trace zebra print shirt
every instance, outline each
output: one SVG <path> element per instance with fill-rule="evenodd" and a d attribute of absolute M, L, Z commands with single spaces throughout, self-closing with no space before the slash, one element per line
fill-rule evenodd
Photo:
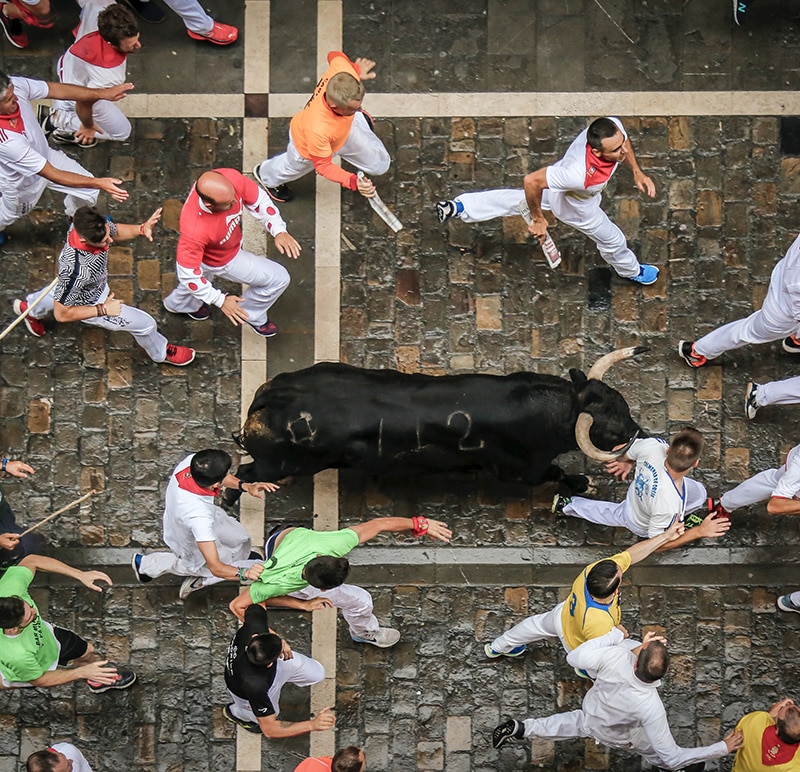
<path fill-rule="evenodd" d="M 54 299 L 66 306 L 87 306 L 99 304 L 106 297 L 108 254 L 108 249 L 94 250 L 76 247 L 79 243 L 76 232 L 71 228 L 68 235 L 68 240 L 58 258 L 58 269 L 59 281 L 54 290 Z M 117 226 L 109 220 L 111 237 L 116 236 Z"/>

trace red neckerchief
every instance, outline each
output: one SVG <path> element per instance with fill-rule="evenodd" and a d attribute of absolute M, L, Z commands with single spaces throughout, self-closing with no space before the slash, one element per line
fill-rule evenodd
<path fill-rule="evenodd" d="M 774 724 L 764 730 L 762 737 L 762 763 L 766 766 L 775 766 L 788 763 L 794 758 L 798 748 L 798 744 L 788 744 L 783 742 L 777 735 L 777 728 Z"/>
<path fill-rule="evenodd" d="M 121 52 L 101 37 L 99 32 L 95 31 L 84 36 L 71 46 L 69 50 L 76 57 L 90 64 L 105 68 L 112 68 L 120 65 L 126 60 L 127 54 Z"/>
<path fill-rule="evenodd" d="M 81 240 L 81 238 L 73 226 L 68 233 L 68 244 L 76 250 L 94 255 L 96 255 L 107 251 L 108 247 L 90 245 Z"/>
<path fill-rule="evenodd" d="M 194 494 L 214 497 L 215 493 L 198 485 L 194 480 L 191 474 L 190 467 L 186 467 L 176 473 L 175 477 L 180 488 Z"/>
<path fill-rule="evenodd" d="M 23 120 L 21 116 L 19 105 L 19 103 L 13 113 L 0 116 L 0 130 L 5 129 L 22 134 L 25 128 Z"/>
<path fill-rule="evenodd" d="M 617 162 L 604 160 L 595 155 L 588 142 L 586 148 L 585 164 L 586 172 L 584 184 L 585 188 L 607 182 L 617 165 Z"/>

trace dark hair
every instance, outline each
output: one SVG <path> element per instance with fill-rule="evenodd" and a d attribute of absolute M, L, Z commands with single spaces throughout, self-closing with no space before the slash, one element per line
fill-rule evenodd
<path fill-rule="evenodd" d="M 605 117 L 594 120 L 589 126 L 587 132 L 587 141 L 590 147 L 595 150 L 602 151 L 602 140 L 615 136 L 620 131 L 619 126 L 609 118 Z"/>
<path fill-rule="evenodd" d="M 786 710 L 783 717 L 776 720 L 776 729 L 779 739 L 785 743 L 790 744 L 796 744 L 800 743 L 800 707 L 791 704 Z"/>
<path fill-rule="evenodd" d="M 113 46 L 118 48 L 122 39 L 133 37 L 140 33 L 140 28 L 131 10 L 118 3 L 113 3 L 100 12 L 97 19 L 98 31 L 101 37 Z"/>
<path fill-rule="evenodd" d="M 660 641 L 652 641 L 647 646 L 643 646 L 637 658 L 635 669 L 636 676 L 642 681 L 646 683 L 652 683 L 662 678 L 666 673 L 669 667 L 670 657 L 666 645 Z"/>
<path fill-rule="evenodd" d="M 11 84 L 10 78 L 4 71 L 0 70 L 0 95 L 4 94 L 7 91 Z"/>
<path fill-rule="evenodd" d="M 34 753 L 29 756 L 26 762 L 26 767 L 28 772 L 51 772 L 55 769 L 55 765 L 58 760 L 58 758 L 52 750 L 46 749 Z"/>
<path fill-rule="evenodd" d="M 361 749 L 356 746 L 348 746 L 337 751 L 332 760 L 331 772 L 361 772 L 363 768 L 363 764 L 361 758 Z"/>
<path fill-rule="evenodd" d="M 613 594 L 621 583 L 621 579 L 618 575 L 619 565 L 610 559 L 606 559 L 600 561 L 591 568 L 587 575 L 586 583 L 586 587 L 591 596 L 595 598 L 606 598 Z"/>
<path fill-rule="evenodd" d="M 25 613 L 25 606 L 23 600 L 17 596 L 9 596 L 5 597 L 0 597 L 0 629 L 8 629 L 16 627 L 23 620 Z"/>
<path fill-rule="evenodd" d="M 303 571 L 303 577 L 311 586 L 323 590 L 328 590 L 339 586 L 345 582 L 350 570 L 349 561 L 345 557 L 340 558 L 324 555 L 315 557 L 306 564 Z"/>
<path fill-rule="evenodd" d="M 666 456 L 666 462 L 673 471 L 680 473 L 685 472 L 691 468 L 699 458 L 703 448 L 704 442 L 702 434 L 696 429 L 690 426 L 682 429 L 674 438 L 670 444 Z"/>
<path fill-rule="evenodd" d="M 75 211 L 73 218 L 73 226 L 80 237 L 89 242 L 97 244 L 102 243 L 106 236 L 106 226 L 107 220 L 105 215 L 99 211 L 97 207 L 82 206 Z"/>
<path fill-rule="evenodd" d="M 278 658 L 282 649 L 282 641 L 280 637 L 271 633 L 263 633 L 255 636 L 248 643 L 246 649 L 246 655 L 251 664 L 259 666 L 267 666 L 275 662 Z"/>
<path fill-rule="evenodd" d="M 228 473 L 232 464 L 232 457 L 224 451 L 213 449 L 206 449 L 195 454 L 192 459 L 190 465 L 191 474 L 196 483 L 203 488 L 209 488 L 217 483 L 221 483 Z"/>

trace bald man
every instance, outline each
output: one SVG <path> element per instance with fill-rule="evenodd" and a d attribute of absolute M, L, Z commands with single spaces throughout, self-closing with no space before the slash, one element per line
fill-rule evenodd
<path fill-rule="evenodd" d="M 259 186 L 234 169 L 220 168 L 202 174 L 193 187 L 182 209 L 180 220 L 180 236 L 177 249 L 177 286 L 163 302 L 168 312 L 184 314 L 195 320 L 205 320 L 211 316 L 211 305 L 219 307 L 234 325 L 249 324 L 257 334 L 270 338 L 278 333 L 278 326 L 268 318 L 268 311 L 290 283 L 288 271 L 280 264 L 242 249 L 242 213 L 245 208 L 258 220 L 273 237 L 280 253 L 296 259 L 301 251 L 300 245 L 287 231 L 286 225 L 276 206 Z M 242 296 L 230 295 L 214 287 L 210 281 L 214 276 L 249 285 Z"/>

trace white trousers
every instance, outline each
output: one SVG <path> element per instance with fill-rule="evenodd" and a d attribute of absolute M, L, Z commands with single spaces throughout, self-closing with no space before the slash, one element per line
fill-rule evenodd
<path fill-rule="evenodd" d="M 795 404 L 800 403 L 800 376 L 795 376 L 784 380 L 759 384 L 756 393 L 756 403 L 758 407 L 762 407 L 772 405 L 778 405 Z"/>
<path fill-rule="evenodd" d="M 80 206 L 94 206 L 97 202 L 99 191 L 95 189 L 70 187 L 54 183 L 37 174 L 27 178 L 22 187 L 13 190 L 5 180 L 0 187 L 0 231 L 27 214 L 35 207 L 46 188 L 65 194 L 64 208 L 67 215 L 71 217 Z M 89 177 L 94 176 L 73 159 L 61 151 L 50 148 L 47 155 L 48 162 L 56 168 Z"/>
<path fill-rule="evenodd" d="M 152 316 L 137 308 L 122 304 L 119 317 L 99 317 L 82 320 L 83 324 L 99 327 L 113 331 L 123 331 L 131 334 L 152 360 L 156 362 L 163 362 L 166 358 L 167 339 L 158 331 L 156 323 Z M 32 318 L 41 319 L 53 312 L 54 304 L 54 297 L 52 289 L 29 314 Z M 41 289 L 26 296 L 26 303 L 31 304 L 40 293 Z M 109 294 L 109 288 L 106 284 L 104 299 Z"/>
<path fill-rule="evenodd" d="M 237 567 L 248 568 L 258 561 L 249 559 L 251 548 L 251 541 L 248 533 L 239 521 L 229 516 L 219 507 L 215 507 L 214 529 L 215 543 L 220 562 Z M 213 575 L 208 567 L 204 562 L 204 558 L 197 547 L 195 553 L 182 558 L 172 552 L 157 552 L 144 555 L 140 567 L 141 573 L 154 578 L 167 573 L 180 576 L 204 577 L 202 586 L 206 587 L 225 580 Z"/>
<path fill-rule="evenodd" d="M 94 122 L 100 130 L 96 135 L 98 139 L 113 141 L 123 141 L 128 139 L 131 133 L 131 123 L 119 107 L 105 99 L 94 103 L 92 110 Z M 75 132 L 83 126 L 76 112 L 75 102 L 58 100 L 54 102 L 54 110 L 51 114 L 51 120 L 57 129 L 70 132 Z"/>
<path fill-rule="evenodd" d="M 373 612 L 373 602 L 370 593 L 364 589 L 353 585 L 343 584 L 338 587 L 325 591 L 309 586 L 301 590 L 289 593 L 291 597 L 307 600 L 320 597 L 328 599 L 335 607 L 341 609 L 343 617 L 347 621 L 352 635 L 363 637 L 377 632 L 379 628 L 379 623 Z"/>
<path fill-rule="evenodd" d="M 627 499 L 618 504 L 616 503 L 573 496 L 570 503 L 563 508 L 564 514 L 584 519 L 597 524 L 623 527 L 643 538 L 648 538 L 648 532 L 635 522 L 631 514 Z M 685 481 L 686 498 L 684 514 L 688 514 L 704 505 L 707 499 L 707 492 L 705 486 L 692 478 L 686 476 Z"/>
<path fill-rule="evenodd" d="M 216 276 L 235 282 L 249 285 L 242 295 L 243 301 L 240 305 L 248 313 L 250 325 L 259 326 L 265 324 L 268 318 L 268 311 L 289 285 L 291 277 L 285 267 L 276 262 L 240 249 L 236 256 L 224 266 L 209 266 L 202 263 L 202 270 L 205 275 Z M 164 301 L 165 308 L 173 312 L 184 313 L 198 310 L 202 304 L 183 284 L 179 283 Z"/>
<path fill-rule="evenodd" d="M 548 612 L 528 617 L 492 641 L 491 648 L 495 651 L 501 653 L 509 653 L 513 648 L 539 640 L 550 638 L 559 638 L 565 651 L 569 651 L 564 640 L 563 635 L 561 616 L 564 605 L 563 601 Z"/>
<path fill-rule="evenodd" d="M 716 358 L 725 352 L 751 344 L 772 342 L 797 333 L 800 328 L 798 321 L 794 316 L 789 305 L 784 298 L 784 257 L 773 269 L 767 294 L 761 309 L 747 317 L 731 322 L 716 329 L 696 341 L 694 345 L 696 353 L 710 359 Z"/>
<path fill-rule="evenodd" d="M 370 128 L 361 111 L 355 113 L 348 139 L 337 154 L 343 159 L 368 175 L 381 175 L 388 171 L 391 161 L 390 157 L 382 142 Z M 259 168 L 259 174 L 266 187 L 275 187 L 303 177 L 314 169 L 313 163 L 300 155 L 290 136 L 286 152 L 262 162 Z"/>
<path fill-rule="evenodd" d="M 621 277 L 628 278 L 638 276 L 641 266 L 635 254 L 628 246 L 624 234 L 608 217 L 600 206 L 600 193 L 588 199 L 575 199 L 561 192 L 543 190 L 542 209 L 551 211 L 558 220 L 574 228 L 594 241 L 601 256 Z M 454 199 L 462 203 L 464 208 L 459 217 L 466 222 L 480 222 L 496 218 L 520 215 L 520 204 L 525 202 L 524 189 L 496 189 L 461 194 Z"/>
<path fill-rule="evenodd" d="M 725 509 L 731 512 L 737 509 L 770 499 L 780 480 L 786 472 L 785 466 L 763 471 L 744 481 L 737 486 L 720 497 L 720 503 Z"/>
<path fill-rule="evenodd" d="M 284 684 L 291 683 L 299 687 L 307 687 L 323 681 L 325 677 L 325 670 L 321 663 L 305 655 L 294 651 L 292 659 L 286 660 L 278 659 L 275 663 L 276 672 L 274 680 L 268 691 L 269 700 L 275 710 L 275 718 L 280 714 L 279 699 Z M 257 718 L 251 709 L 249 701 L 241 698 L 228 691 L 234 703 L 230 708 L 230 713 L 240 720 L 257 722 Z"/>

